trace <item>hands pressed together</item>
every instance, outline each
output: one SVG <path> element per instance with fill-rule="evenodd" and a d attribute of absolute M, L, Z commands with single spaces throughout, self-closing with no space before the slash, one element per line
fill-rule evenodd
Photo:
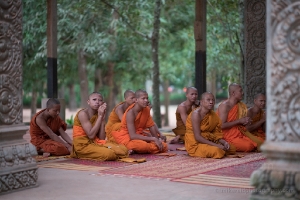
<path fill-rule="evenodd" d="M 104 103 L 98 108 L 98 115 L 100 116 L 104 116 L 106 112 L 107 105 L 108 104 Z"/>
<path fill-rule="evenodd" d="M 244 117 L 239 119 L 241 124 L 245 126 L 252 123 L 252 119 L 249 117 Z"/>

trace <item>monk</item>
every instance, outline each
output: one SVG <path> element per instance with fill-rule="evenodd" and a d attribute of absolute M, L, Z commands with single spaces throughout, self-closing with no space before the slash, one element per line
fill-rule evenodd
<path fill-rule="evenodd" d="M 248 131 L 252 133 L 253 135 L 258 137 L 262 140 L 264 141 L 266 139 L 265 128 L 266 123 L 265 125 L 266 118 L 265 111 L 264 112 L 266 101 L 266 97 L 264 94 L 260 93 L 254 96 L 254 105 L 248 109 L 247 116 L 252 119 L 252 123 L 247 125 L 246 127 Z"/>
<path fill-rule="evenodd" d="M 198 107 L 200 102 L 197 100 L 198 96 L 198 92 L 196 88 L 194 87 L 188 87 L 186 91 L 186 100 L 178 105 L 175 115 L 176 115 L 176 128 L 171 130 L 175 133 L 176 137 L 169 142 L 172 143 L 182 143 L 185 141 L 184 140 L 186 129 L 185 124 L 186 126 L 186 121 L 187 117 L 191 112 L 194 108 Z"/>
<path fill-rule="evenodd" d="M 213 110 L 215 103 L 215 98 L 210 92 L 206 92 L 201 95 L 200 106 L 192 111 L 187 118 L 186 122 L 185 145 L 186 150 L 190 156 L 200 157 L 205 158 L 223 158 L 227 154 L 235 154 L 235 147 L 227 142 L 223 139 L 223 134 L 221 128 L 221 122 L 218 116 Z"/>
<path fill-rule="evenodd" d="M 246 130 L 246 126 L 251 123 L 251 119 L 247 115 L 247 106 L 243 103 L 241 101 L 243 97 L 243 92 L 242 88 L 239 84 L 233 83 L 229 85 L 229 98 L 226 100 L 220 103 L 217 112 L 222 122 L 221 129 L 222 127 L 223 137 L 227 142 L 236 147 L 236 151 L 243 152 L 250 152 L 255 150 L 259 150 L 260 146 L 263 141 Z"/>
<path fill-rule="evenodd" d="M 155 129 L 155 124 L 150 114 L 150 109 L 148 105 L 149 104 L 148 97 L 148 93 L 143 90 L 138 90 L 134 93 L 136 98 L 134 104 L 130 105 L 124 114 L 121 123 L 121 127 L 119 131 L 112 131 L 112 135 L 118 144 L 124 144 L 128 150 L 132 150 L 136 153 L 149 153 L 153 154 L 161 152 L 167 152 L 167 145 L 158 135 Z M 144 134 L 144 130 L 148 128 L 150 131 L 151 135 Z"/>
<path fill-rule="evenodd" d="M 40 111 L 34 115 L 30 123 L 30 130 L 31 142 L 36 148 L 39 154 L 43 154 L 45 156 L 53 155 L 58 156 L 68 155 L 72 150 L 72 140 L 65 131 L 68 125 L 59 117 L 60 109 L 60 103 L 58 99 L 50 98 L 46 104 L 46 108 Z"/>
<path fill-rule="evenodd" d="M 104 121 L 106 109 L 106 104 L 103 100 L 103 97 L 100 93 L 94 92 L 89 95 L 88 101 L 87 99 L 88 107 L 79 111 L 76 115 L 74 119 L 73 132 L 73 151 L 70 157 L 77 158 L 97 160 L 116 160 L 120 158 L 124 158 L 128 157 L 128 151 L 124 145 L 118 145 L 110 143 L 105 140 L 105 121 Z"/>
<path fill-rule="evenodd" d="M 115 141 L 111 134 L 112 131 L 118 131 L 120 130 L 121 122 L 123 116 L 127 108 L 135 102 L 135 92 L 131 90 L 126 90 L 124 93 L 124 97 L 125 101 L 122 102 L 117 105 L 111 112 L 109 116 L 107 124 L 105 125 L 105 129 L 107 140 L 111 142 L 115 142 Z M 156 124 L 155 125 L 155 129 L 159 137 L 166 141 L 166 137 L 160 132 Z M 144 130 L 143 134 L 151 134 L 148 130 Z M 148 105 L 151 110 L 152 107 L 150 103 L 150 101 Z"/>
<path fill-rule="evenodd" d="M 135 101 L 135 92 L 131 90 L 126 90 L 124 93 L 124 99 L 126 100 L 120 103 L 114 107 L 110 114 L 107 122 L 105 126 L 105 129 L 107 140 L 111 142 L 116 142 L 111 134 L 112 131 L 118 131 L 120 130 L 121 122 L 123 115 L 128 107 L 134 103 Z"/>

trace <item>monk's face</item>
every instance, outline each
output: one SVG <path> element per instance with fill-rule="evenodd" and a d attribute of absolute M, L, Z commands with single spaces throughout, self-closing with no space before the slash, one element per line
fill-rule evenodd
<path fill-rule="evenodd" d="M 197 100 L 198 96 L 198 91 L 195 89 L 191 89 L 193 88 L 189 89 L 188 93 L 187 91 L 186 97 L 189 101 L 194 102 Z"/>
<path fill-rule="evenodd" d="M 148 94 L 146 93 L 142 93 L 139 95 L 140 96 L 136 98 L 136 103 L 143 107 L 147 107 L 149 103 L 148 96 Z"/>
<path fill-rule="evenodd" d="M 215 103 L 215 99 L 213 95 L 211 94 L 207 94 L 201 99 L 201 103 L 200 105 L 205 108 L 209 110 L 212 110 L 214 107 Z"/>
<path fill-rule="evenodd" d="M 263 109 L 265 108 L 266 100 L 266 99 L 265 95 L 259 95 L 255 100 L 254 98 L 254 103 L 258 108 Z"/>
<path fill-rule="evenodd" d="M 49 114 L 52 118 L 56 118 L 60 113 L 60 104 L 55 104 L 57 105 L 54 105 L 47 109 Z"/>
<path fill-rule="evenodd" d="M 89 106 L 93 109 L 98 110 L 99 107 L 104 103 L 103 98 L 100 94 L 95 93 L 91 95 L 90 94 L 89 100 L 87 102 Z"/>
<path fill-rule="evenodd" d="M 135 94 L 134 93 L 130 93 L 126 98 L 125 100 L 127 104 L 131 105 L 132 104 L 136 101 Z"/>
<path fill-rule="evenodd" d="M 234 95 L 238 100 L 242 100 L 243 98 L 243 91 L 242 87 L 238 86 L 237 85 L 234 89 Z"/>

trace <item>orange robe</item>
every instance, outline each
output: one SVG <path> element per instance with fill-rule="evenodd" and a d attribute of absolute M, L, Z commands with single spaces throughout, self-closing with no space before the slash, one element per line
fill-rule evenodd
<path fill-rule="evenodd" d="M 61 156 L 70 154 L 69 150 L 61 143 L 53 140 L 36 124 L 36 119 L 39 114 L 40 114 L 47 109 L 43 109 L 34 115 L 31 121 L 30 126 L 30 130 L 31 142 L 37 149 L 39 152 L 42 148 L 43 151 L 51 154 L 52 155 Z M 60 134 L 58 129 L 63 128 L 63 130 L 66 130 L 67 124 L 58 116 L 55 118 L 50 118 L 46 121 L 47 125 L 55 134 L 59 136 Z"/>
<path fill-rule="evenodd" d="M 254 136 L 258 137 L 263 141 L 265 141 L 266 137 L 266 135 L 264 131 L 262 126 L 261 126 L 255 130 L 251 132 Z M 254 124 L 259 121 L 260 121 L 264 113 L 265 112 L 261 110 L 259 113 L 252 118 L 252 124 Z"/>
<path fill-rule="evenodd" d="M 132 104 L 126 111 L 123 116 L 121 123 L 121 127 L 119 131 L 112 131 L 112 134 L 115 140 L 118 144 L 124 144 L 129 150 L 133 150 L 137 153 L 150 153 L 152 154 L 159 153 L 159 150 L 157 146 L 154 142 L 148 142 L 141 140 L 131 140 L 130 137 L 127 126 L 126 116 L 128 111 L 133 108 L 133 106 L 136 104 Z M 147 107 L 141 110 L 136 116 L 134 124 L 136 131 L 137 134 L 143 134 L 143 130 L 150 127 L 154 126 L 154 122 L 150 114 L 150 109 L 151 108 Z M 168 149 L 167 144 L 163 142 L 163 151 L 161 152 L 166 152 Z"/>
<path fill-rule="evenodd" d="M 236 151 L 243 152 L 249 152 L 255 150 L 256 147 L 259 151 L 259 148 L 263 141 L 246 130 L 246 127 L 241 125 L 237 125 L 227 129 L 222 129 L 224 139 L 229 143 L 234 145 L 236 147 Z M 241 102 L 239 102 L 230 110 L 228 114 L 227 121 L 228 122 L 234 121 L 246 116 L 247 112 L 247 108 L 245 104 Z M 219 114 L 219 110 L 218 109 L 217 114 Z"/>
<path fill-rule="evenodd" d="M 128 152 L 127 148 L 123 145 L 118 145 L 111 143 L 107 142 L 104 140 L 100 140 L 97 136 L 92 140 L 87 136 L 83 129 L 79 119 L 78 118 L 79 111 L 76 115 L 74 119 L 73 132 L 73 151 L 71 155 L 71 157 L 76 158 L 88 159 L 97 160 L 116 160 L 119 158 L 123 158 L 128 157 Z M 96 122 L 98 117 L 98 114 L 96 114 L 91 117 L 90 121 L 93 127 Z"/>
<path fill-rule="evenodd" d="M 126 102 L 122 102 L 120 103 L 114 107 L 110 114 L 107 122 L 105 126 L 105 130 L 107 139 L 107 141 L 116 143 L 114 138 L 111 134 L 112 131 L 116 131 L 120 130 L 121 125 L 121 121 L 118 116 L 115 110 L 118 106 L 123 104 Z"/>
<path fill-rule="evenodd" d="M 184 141 L 185 139 L 186 126 L 185 125 L 182 119 L 181 120 L 181 116 L 180 113 L 175 113 L 176 117 L 176 128 L 171 130 L 175 133 L 176 136 L 180 136 L 180 140 Z M 192 107 L 191 109 L 187 111 L 187 115 L 189 115 L 192 111 Z"/>
<path fill-rule="evenodd" d="M 235 154 L 235 147 L 232 145 L 230 145 L 230 149 L 227 152 L 215 146 L 209 145 L 210 144 L 199 143 L 195 138 L 192 125 L 192 117 L 191 117 L 193 112 L 191 112 L 188 117 L 186 122 L 185 145 L 186 150 L 190 156 L 200 157 L 205 158 L 222 158 L 227 154 Z M 223 139 L 223 134 L 221 128 L 221 122 L 219 118 L 214 111 L 210 110 L 212 111 L 208 112 L 199 125 L 200 126 L 201 134 L 202 137 L 210 141 L 215 143 L 220 144 L 219 139 Z"/>

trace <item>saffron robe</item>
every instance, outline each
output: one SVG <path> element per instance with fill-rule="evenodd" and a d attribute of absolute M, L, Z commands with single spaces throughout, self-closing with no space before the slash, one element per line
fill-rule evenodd
<path fill-rule="evenodd" d="M 159 153 L 159 150 L 155 142 L 148 142 L 141 140 L 131 140 L 127 126 L 126 116 L 129 110 L 133 108 L 135 104 L 130 105 L 124 114 L 121 123 L 121 127 L 119 131 L 112 131 L 112 135 L 117 143 L 119 144 L 123 144 L 128 148 L 126 149 L 132 150 L 137 153 L 150 153 L 152 154 Z M 141 110 L 137 115 L 134 122 L 135 129 L 137 134 L 139 134 L 143 135 L 143 130 L 150 127 L 154 126 L 154 122 L 150 114 L 150 109 L 151 108 L 147 107 Z M 161 152 L 167 152 L 168 148 L 166 143 L 162 141 L 163 147 L 163 151 Z"/>
<path fill-rule="evenodd" d="M 107 122 L 105 126 L 105 129 L 107 141 L 112 142 L 116 142 L 114 138 L 111 134 L 112 131 L 116 131 L 120 130 L 121 125 L 121 121 L 118 116 L 115 110 L 118 106 L 123 104 L 126 102 L 122 102 L 120 103 L 114 107 L 110 114 Z"/>
<path fill-rule="evenodd" d="M 171 130 L 175 133 L 176 136 L 180 136 L 180 140 L 184 141 L 185 139 L 186 126 L 185 125 L 182 119 L 181 120 L 181 116 L 180 113 L 175 113 L 176 119 L 176 128 Z M 192 112 L 192 108 L 187 111 L 187 115 L 188 115 Z"/>
<path fill-rule="evenodd" d="M 42 112 L 46 110 L 45 108 L 34 115 L 31 121 L 30 126 L 30 130 L 31 142 L 37 149 L 37 151 L 40 151 L 41 149 L 45 152 L 49 153 L 52 155 L 59 156 L 66 155 L 70 154 L 69 150 L 62 143 L 52 140 L 47 133 L 46 133 L 36 124 L 36 120 L 37 116 L 41 114 Z M 60 135 L 59 130 L 61 128 L 65 131 L 67 127 L 67 124 L 58 116 L 55 118 L 49 118 L 46 123 L 49 128 L 57 135 L 59 136 Z"/>
<path fill-rule="evenodd" d="M 105 140 L 100 140 L 96 135 L 93 140 L 88 137 L 84 131 L 84 130 L 78 117 L 78 115 L 81 110 L 79 110 L 74 119 L 73 132 L 73 151 L 71 155 L 71 157 L 76 158 L 96 160 L 116 160 L 120 158 L 124 158 L 128 157 L 128 152 L 127 148 L 123 145 L 117 145 L 113 143 L 106 142 Z M 91 117 L 90 121 L 92 125 L 93 126 L 94 126 L 98 118 L 98 114 L 97 113 Z"/>
<path fill-rule="evenodd" d="M 193 130 L 192 123 L 192 117 L 191 117 L 193 112 L 191 112 L 188 117 L 186 122 L 185 145 L 186 150 L 190 156 L 200 157 L 205 158 L 222 158 L 227 154 L 235 154 L 235 146 L 231 145 L 230 144 L 230 148 L 227 152 L 222 149 L 208 144 L 200 143 L 196 141 Z M 217 144 L 222 144 L 218 141 L 223 138 L 223 134 L 221 128 L 221 122 L 219 118 L 214 111 L 210 110 L 205 116 L 202 120 L 200 124 L 199 124 L 201 132 L 201 136 L 206 139 Z"/>
<path fill-rule="evenodd" d="M 259 138 L 263 141 L 265 141 L 266 137 L 266 135 L 264 131 L 262 126 L 259 127 L 255 130 L 250 132 L 252 133 L 251 134 Z M 260 112 L 255 115 L 252 119 L 252 124 L 254 124 L 261 120 L 263 116 L 264 112 L 264 111 L 261 110 Z"/>
<path fill-rule="evenodd" d="M 243 152 L 249 152 L 254 151 L 256 147 L 259 151 L 261 143 L 264 142 L 257 137 L 253 135 L 248 131 L 247 131 L 245 126 L 241 125 L 237 125 L 230 128 L 224 129 L 222 129 L 224 139 L 229 143 L 234 145 L 236 147 L 236 151 Z M 228 122 L 234 121 L 246 116 L 247 114 L 247 107 L 244 103 L 240 102 L 239 102 L 230 110 L 228 114 L 227 121 Z M 217 113 L 219 116 L 219 110 L 218 108 Z"/>

